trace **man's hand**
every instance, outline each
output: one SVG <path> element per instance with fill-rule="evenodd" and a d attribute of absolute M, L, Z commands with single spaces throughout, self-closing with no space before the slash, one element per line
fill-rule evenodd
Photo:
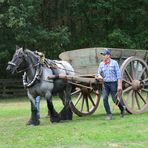
<path fill-rule="evenodd" d="M 95 79 L 101 81 L 103 81 L 103 78 L 100 74 L 99 76 L 95 76 Z"/>
<path fill-rule="evenodd" d="M 122 91 L 122 88 L 118 87 L 117 90 L 118 91 Z"/>
<path fill-rule="evenodd" d="M 117 91 L 122 91 L 122 82 L 119 78 L 118 83 Z"/>
<path fill-rule="evenodd" d="M 118 89 L 117 91 L 117 95 L 120 99 L 122 96 L 122 89 Z"/>

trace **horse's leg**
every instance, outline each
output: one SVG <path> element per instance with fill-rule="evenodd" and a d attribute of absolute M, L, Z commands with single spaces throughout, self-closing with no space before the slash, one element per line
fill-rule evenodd
<path fill-rule="evenodd" d="M 48 92 L 48 95 L 47 93 L 45 97 L 47 100 L 48 114 L 50 118 L 50 121 L 53 122 L 59 122 L 60 120 L 59 114 L 55 111 L 52 101 L 52 97 Z"/>
<path fill-rule="evenodd" d="M 64 106 L 66 105 L 66 101 L 65 94 L 65 90 L 64 90 L 60 92 L 59 93 L 59 98 L 61 99 Z"/>
<path fill-rule="evenodd" d="M 38 110 L 35 104 L 35 100 L 29 92 L 28 91 L 28 96 L 30 100 L 31 104 L 31 117 L 27 123 L 27 125 L 39 125 L 40 123 L 38 114 Z"/>
<path fill-rule="evenodd" d="M 64 107 L 61 111 L 60 114 L 61 120 L 72 120 L 73 113 L 72 112 L 70 106 L 71 97 L 70 97 L 72 89 L 72 86 L 69 84 L 66 85 L 65 93 L 64 97 L 66 97 L 62 100 L 64 100 Z"/>

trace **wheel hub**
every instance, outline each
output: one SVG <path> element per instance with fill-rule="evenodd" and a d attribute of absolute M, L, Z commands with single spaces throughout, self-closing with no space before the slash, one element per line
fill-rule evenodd
<path fill-rule="evenodd" d="M 132 86 L 133 90 L 137 91 L 141 89 L 142 87 L 143 89 L 144 83 L 141 81 L 137 80 L 133 80 L 132 82 Z"/>
<path fill-rule="evenodd" d="M 81 90 L 83 95 L 86 96 L 89 94 L 89 90 L 86 88 L 82 88 Z"/>

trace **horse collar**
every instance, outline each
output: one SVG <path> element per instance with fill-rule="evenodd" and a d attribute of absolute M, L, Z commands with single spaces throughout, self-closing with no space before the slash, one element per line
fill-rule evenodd
<path fill-rule="evenodd" d="M 23 79 L 23 84 L 25 88 L 28 88 L 34 85 L 37 80 L 40 80 L 41 75 L 43 70 L 42 65 L 43 64 L 39 64 L 39 66 L 36 71 L 35 75 L 32 81 L 31 82 L 27 82 L 27 74 L 28 73 L 24 72 Z"/>

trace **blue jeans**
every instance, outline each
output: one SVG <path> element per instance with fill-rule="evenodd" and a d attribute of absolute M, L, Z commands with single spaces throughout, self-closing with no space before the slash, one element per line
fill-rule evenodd
<path fill-rule="evenodd" d="M 109 94 L 111 94 L 113 102 L 117 104 L 118 104 L 119 110 L 120 108 L 121 114 L 124 110 L 124 108 L 122 104 L 121 103 L 121 102 L 118 103 L 117 97 L 116 93 L 117 95 L 117 81 L 115 82 L 104 82 L 103 89 L 103 99 L 104 107 L 106 111 L 107 114 L 112 114 L 110 108 L 108 100 Z"/>
<path fill-rule="evenodd" d="M 39 114 L 40 110 L 40 96 L 37 96 L 35 100 L 35 104 L 37 108 Z"/>

